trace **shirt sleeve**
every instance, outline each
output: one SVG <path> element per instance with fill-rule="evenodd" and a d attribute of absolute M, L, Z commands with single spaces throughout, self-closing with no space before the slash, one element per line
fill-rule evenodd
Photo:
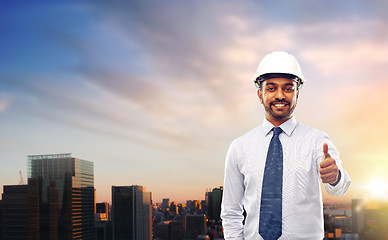
<path fill-rule="evenodd" d="M 334 185 L 332 185 L 328 183 L 324 183 L 325 188 L 328 193 L 335 196 L 343 196 L 346 194 L 351 182 L 350 176 L 348 174 L 342 166 L 342 162 L 339 157 L 339 152 L 331 141 L 326 133 L 323 133 L 323 136 L 319 138 L 319 141 L 317 141 L 316 152 L 316 156 L 317 156 L 316 160 L 318 168 L 317 168 L 319 172 L 320 167 L 320 163 L 322 159 L 323 155 L 323 144 L 326 143 L 328 144 L 328 152 L 330 155 L 336 162 L 338 168 L 341 173 L 341 175 L 340 179 L 338 183 Z"/>
<path fill-rule="evenodd" d="M 221 215 L 222 223 L 224 230 L 224 236 L 225 240 L 240 240 L 244 239 L 243 232 L 244 234 L 243 218 L 244 220 L 243 211 L 243 201 L 245 188 L 244 185 L 244 175 L 240 172 L 239 163 L 239 157 L 237 153 L 236 145 L 236 141 L 233 141 L 228 151 L 226 159 L 225 168 L 225 172 L 223 194 L 222 202 L 221 207 Z"/>

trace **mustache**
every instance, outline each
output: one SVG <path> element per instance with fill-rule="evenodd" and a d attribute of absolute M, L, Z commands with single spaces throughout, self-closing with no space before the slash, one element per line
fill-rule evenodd
<path fill-rule="evenodd" d="M 282 100 L 278 100 L 270 102 L 270 106 L 271 105 L 282 103 L 290 104 L 291 103 L 287 101 L 284 99 L 280 99 Z"/>

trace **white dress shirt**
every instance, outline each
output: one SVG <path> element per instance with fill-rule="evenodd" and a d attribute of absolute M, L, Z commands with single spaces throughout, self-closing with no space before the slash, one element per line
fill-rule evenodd
<path fill-rule="evenodd" d="M 323 207 L 320 183 L 319 165 L 323 155 L 323 142 L 328 144 L 330 156 L 335 160 L 341 174 L 340 180 L 335 186 L 324 184 L 327 191 L 332 195 L 341 196 L 346 193 L 351 181 L 350 177 L 342 167 L 338 151 L 325 133 L 312 128 L 301 125 L 293 117 L 281 125 L 283 132 L 279 136 L 283 150 L 283 181 L 282 204 L 282 236 L 278 239 L 304 239 L 308 240 L 323 239 L 324 235 L 323 220 Z M 233 141 L 227 154 L 226 161 L 221 216 L 224 229 L 224 236 L 226 240 L 253 240 L 262 239 L 259 233 L 259 225 L 262 182 L 268 148 L 273 134 L 272 130 L 274 126 L 265 118 L 263 124 L 255 128 Z M 245 222 L 243 226 L 243 214 L 244 208 L 247 214 Z"/>

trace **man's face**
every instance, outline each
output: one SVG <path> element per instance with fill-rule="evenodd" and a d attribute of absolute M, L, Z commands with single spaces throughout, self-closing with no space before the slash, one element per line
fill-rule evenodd
<path fill-rule="evenodd" d="M 293 112 L 296 106 L 297 101 L 299 92 L 297 89 L 297 83 L 292 80 L 284 78 L 272 78 L 264 81 L 261 88 L 258 92 L 258 96 L 266 111 L 265 116 L 270 122 L 276 126 L 278 126 L 292 117 Z"/>

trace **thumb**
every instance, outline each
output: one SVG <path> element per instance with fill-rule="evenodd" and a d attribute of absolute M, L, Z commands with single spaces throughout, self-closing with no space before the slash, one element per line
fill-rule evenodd
<path fill-rule="evenodd" d="M 323 145 L 323 159 L 330 158 L 330 154 L 328 152 L 328 145 L 329 144 L 325 143 Z"/>

